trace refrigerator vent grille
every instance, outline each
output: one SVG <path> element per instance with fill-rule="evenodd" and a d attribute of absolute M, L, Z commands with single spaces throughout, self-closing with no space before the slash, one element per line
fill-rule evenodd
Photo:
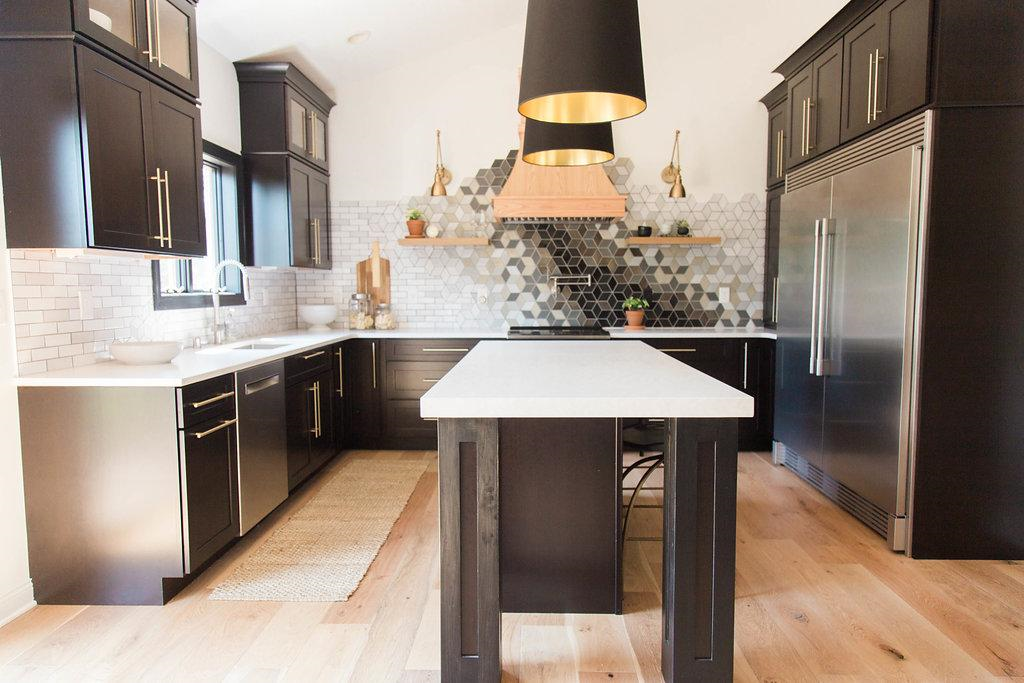
<path fill-rule="evenodd" d="M 913 145 L 923 145 L 926 138 L 926 126 L 930 112 L 925 112 L 897 124 L 884 131 L 843 148 L 820 159 L 788 173 L 786 177 L 786 191 L 788 192 L 814 183 L 860 165 Z"/>
<path fill-rule="evenodd" d="M 887 537 L 889 516 L 886 511 L 834 479 L 825 473 L 819 468 L 791 450 L 786 447 L 784 465 L 814 487 L 840 507 L 883 537 Z"/>

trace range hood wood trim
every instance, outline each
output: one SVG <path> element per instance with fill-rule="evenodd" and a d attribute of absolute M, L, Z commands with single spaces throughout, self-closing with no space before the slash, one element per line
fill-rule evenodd
<path fill-rule="evenodd" d="M 524 218 L 620 218 L 626 214 L 626 198 L 617 196 L 609 197 L 579 196 L 499 196 L 492 200 L 493 213 L 497 219 Z"/>
<path fill-rule="evenodd" d="M 492 201 L 494 217 L 500 220 L 508 218 L 620 218 L 626 215 L 626 196 L 619 195 L 601 165 L 569 167 L 547 167 L 529 164 L 523 161 L 523 139 L 525 124 L 520 127 L 520 148 L 517 154 L 517 159 L 501 192 Z"/>

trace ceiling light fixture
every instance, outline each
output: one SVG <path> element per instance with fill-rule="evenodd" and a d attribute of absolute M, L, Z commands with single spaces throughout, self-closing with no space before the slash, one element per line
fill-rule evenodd
<path fill-rule="evenodd" d="M 446 185 L 452 181 L 452 173 L 444 166 L 441 148 L 441 132 L 438 128 L 436 131 L 436 155 L 435 178 L 430 193 L 431 196 L 447 196 Z"/>
<path fill-rule="evenodd" d="M 370 31 L 360 31 L 348 36 L 347 41 L 349 44 L 356 45 L 366 42 L 372 35 Z"/>
<path fill-rule="evenodd" d="M 637 0 L 529 0 L 520 88 L 519 112 L 528 118 L 553 123 L 602 123 L 627 118 L 642 113 L 647 106 Z"/>
<path fill-rule="evenodd" d="M 523 161 L 531 164 L 543 166 L 582 166 L 604 163 L 613 159 L 615 155 L 611 123 L 585 124 L 555 124 L 526 119 L 523 147 Z"/>

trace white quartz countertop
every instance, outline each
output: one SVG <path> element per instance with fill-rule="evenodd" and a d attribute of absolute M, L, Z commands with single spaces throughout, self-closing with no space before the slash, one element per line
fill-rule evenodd
<path fill-rule="evenodd" d="M 29 375 L 15 378 L 16 386 L 37 386 L 176 387 L 183 386 L 353 338 L 377 339 L 394 338 L 428 339 L 449 338 L 504 338 L 505 330 L 417 330 L 368 331 L 338 330 L 323 332 L 296 331 L 277 333 L 255 339 L 234 341 L 198 350 L 186 349 L 170 363 L 159 365 L 129 365 L 114 361 L 108 361 L 72 368 Z M 243 350 L 232 348 L 253 342 L 281 345 L 273 349 Z"/>
<path fill-rule="evenodd" d="M 688 417 L 736 418 L 753 416 L 754 404 L 753 398 L 639 341 L 482 341 L 421 398 L 421 416 L 427 418 L 643 417 L 683 418 Z"/>
<path fill-rule="evenodd" d="M 488 339 L 505 339 L 506 329 L 401 329 L 386 331 L 332 330 L 328 332 L 316 333 L 303 330 L 278 333 L 254 339 L 232 341 L 217 347 L 208 347 L 200 350 L 186 349 L 171 363 L 161 365 L 133 366 L 114 361 L 107 361 L 71 368 L 15 377 L 16 386 L 147 387 L 180 387 L 349 339 L 441 339 L 445 338 Z M 620 328 L 608 328 L 613 339 L 684 338 L 730 338 L 775 337 L 773 332 L 761 329 L 654 328 L 638 332 L 628 332 Z M 253 342 L 281 345 L 273 349 L 243 350 L 232 348 Z"/>

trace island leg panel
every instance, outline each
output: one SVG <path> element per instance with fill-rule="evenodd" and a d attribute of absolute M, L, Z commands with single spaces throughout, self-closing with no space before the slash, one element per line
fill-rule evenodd
<path fill-rule="evenodd" d="M 442 681 L 463 682 L 500 682 L 500 594 L 498 516 L 498 421 L 493 419 L 441 419 L 438 424 L 439 436 L 439 489 L 440 497 Z"/>
<path fill-rule="evenodd" d="M 667 421 L 664 496 L 663 625 L 662 671 L 666 681 L 731 681 L 733 673 L 737 456 L 737 421 L 733 419 L 672 419 Z"/>

